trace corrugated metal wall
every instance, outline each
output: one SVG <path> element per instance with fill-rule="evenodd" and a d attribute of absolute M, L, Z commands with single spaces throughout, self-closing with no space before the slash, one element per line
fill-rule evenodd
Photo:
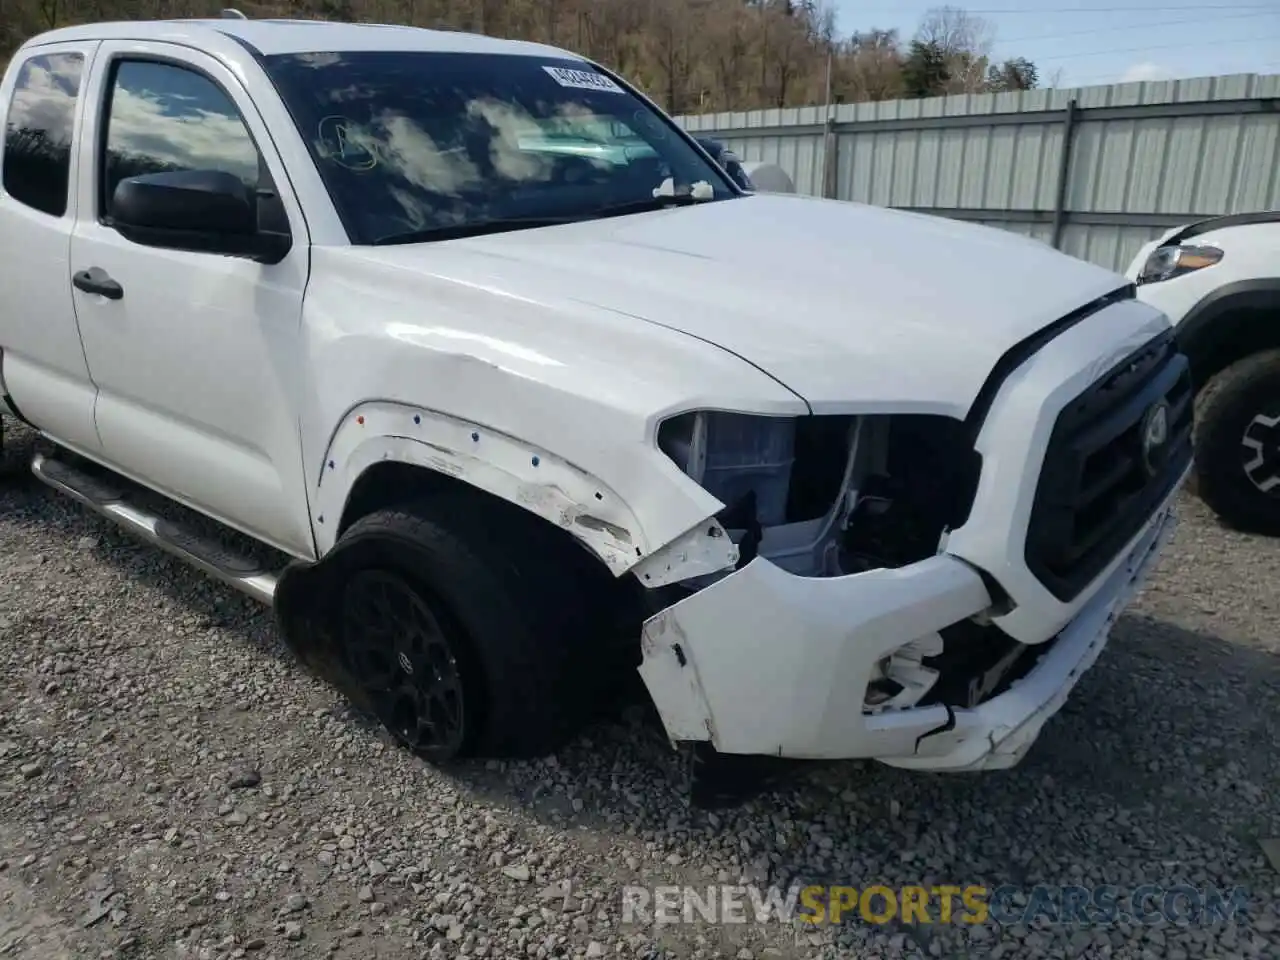
<path fill-rule="evenodd" d="M 1237 75 L 1195 79 L 989 95 L 969 95 L 836 106 L 828 123 L 823 106 L 679 117 L 685 129 L 724 140 L 744 159 L 773 161 L 788 171 L 802 193 L 910 209 L 988 224 L 1038 237 L 1074 255 L 1117 270 L 1124 270 L 1142 244 L 1171 226 L 1213 215 L 1280 208 L 1280 76 Z M 1063 142 L 1071 144 L 1064 170 Z"/>

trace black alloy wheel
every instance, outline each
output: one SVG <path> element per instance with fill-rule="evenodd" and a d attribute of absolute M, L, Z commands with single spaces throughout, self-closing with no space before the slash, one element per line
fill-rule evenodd
<path fill-rule="evenodd" d="M 467 738 L 466 699 L 462 669 L 441 622 L 425 601 L 421 591 L 398 573 L 375 569 L 354 571 L 345 587 L 342 606 L 342 621 L 348 670 L 380 722 L 411 751 L 427 760 L 449 760 L 458 754 Z"/>
<path fill-rule="evenodd" d="M 1197 398 L 1195 451 L 1197 490 L 1202 500 L 1226 523 L 1243 531 L 1280 536 L 1280 349 L 1250 355 L 1220 372 L 1207 383 Z"/>

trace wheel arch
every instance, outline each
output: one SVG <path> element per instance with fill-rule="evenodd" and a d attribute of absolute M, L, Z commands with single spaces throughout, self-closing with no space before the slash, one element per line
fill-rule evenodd
<path fill-rule="evenodd" d="M 320 556 L 327 554 L 354 519 L 391 502 L 450 488 L 471 488 L 477 496 L 517 507 L 577 541 L 618 577 L 644 563 L 644 573 L 671 550 L 678 549 L 684 562 L 671 567 L 698 567 L 684 576 L 705 572 L 708 562 L 719 568 L 736 559 L 736 548 L 714 520 L 675 538 L 652 535 L 640 515 L 602 479 L 548 451 L 496 430 L 445 415 L 389 402 L 369 402 L 352 409 L 335 431 L 320 472 L 314 499 L 313 524 Z M 637 571 L 648 582 L 666 582 L 666 576 L 658 580 Z"/>
<path fill-rule="evenodd" d="M 1263 350 L 1280 348 L 1280 278 L 1265 278 L 1239 281 L 1222 286 L 1203 297 L 1176 328 L 1179 345 L 1190 361 L 1195 388 L 1198 392 L 1213 376 L 1245 357 Z"/>
<path fill-rule="evenodd" d="M 410 584 L 451 638 L 452 651 L 468 677 L 467 697 L 475 696 L 464 753 L 499 749 L 499 755 L 532 756 L 552 750 L 577 727 L 577 702 L 586 684 L 624 675 L 610 670 L 640 662 L 640 626 L 648 609 L 646 591 L 634 577 L 616 577 L 567 533 L 519 506 L 442 473 L 433 481 L 427 468 L 385 460 L 362 473 L 382 486 L 367 486 L 362 503 L 370 509 L 357 519 L 354 500 L 350 531 L 317 563 L 291 563 L 279 580 L 274 603 L 277 625 L 285 644 L 310 671 L 341 691 L 355 708 L 389 726 L 376 694 L 362 679 L 357 650 L 368 649 L 360 639 L 351 640 L 348 588 L 356 575 L 389 575 Z M 495 650 L 495 643 L 516 635 L 525 638 L 513 648 Z M 543 696 L 533 715 L 529 702 L 534 695 Z M 508 713 L 514 706 L 524 722 L 512 722 Z M 541 718 L 548 710 L 553 716 L 549 726 Z M 395 488 L 396 475 L 410 486 Z"/>
<path fill-rule="evenodd" d="M 640 525 L 624 502 L 589 474 L 509 436 L 458 419 L 393 402 L 367 402 L 353 407 L 333 432 L 312 498 L 312 521 L 318 548 L 318 560 L 292 562 L 280 575 L 274 597 L 274 616 L 285 645 L 316 675 L 344 692 L 355 688 L 344 657 L 335 604 L 348 568 L 362 556 L 342 534 L 362 517 L 439 498 L 445 511 L 465 510 L 480 527 L 492 526 L 495 538 L 515 536 L 551 568 L 582 579 L 597 602 L 615 601 L 621 619 L 644 606 L 640 580 L 621 575 L 633 566 Z M 595 506 L 590 514 L 582 511 L 583 504 Z"/>

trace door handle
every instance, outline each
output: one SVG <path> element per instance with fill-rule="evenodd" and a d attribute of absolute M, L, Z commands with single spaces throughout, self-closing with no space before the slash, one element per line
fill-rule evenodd
<path fill-rule="evenodd" d="M 120 300 L 124 295 L 124 291 L 121 285 L 115 281 L 102 269 L 98 267 L 93 267 L 76 273 L 72 277 L 72 284 L 78 289 L 87 293 L 100 295 L 112 300 Z"/>

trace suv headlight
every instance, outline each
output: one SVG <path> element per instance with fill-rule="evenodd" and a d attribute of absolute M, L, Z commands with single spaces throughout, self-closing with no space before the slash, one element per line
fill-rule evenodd
<path fill-rule="evenodd" d="M 1201 245 L 1177 245 L 1157 248 L 1148 258 L 1137 278 L 1138 284 L 1143 284 L 1165 281 L 1218 263 L 1223 258 L 1223 251 L 1216 247 Z"/>

